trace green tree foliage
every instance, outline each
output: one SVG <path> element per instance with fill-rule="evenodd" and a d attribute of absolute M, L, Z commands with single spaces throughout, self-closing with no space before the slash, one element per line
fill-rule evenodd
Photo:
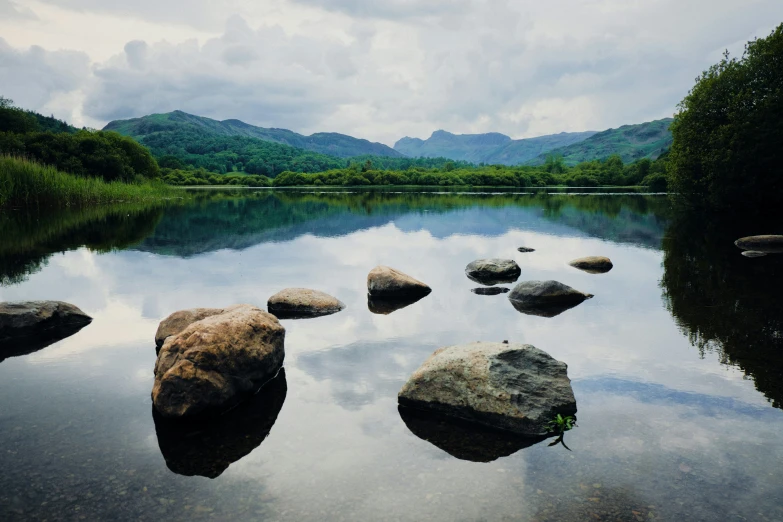
<path fill-rule="evenodd" d="M 732 58 L 726 53 L 723 59 L 699 76 L 694 87 L 681 103 L 672 127 L 673 139 L 670 157 L 670 185 L 686 202 L 725 210 L 758 207 L 779 202 L 783 199 L 783 90 L 783 23 L 767 37 L 749 42 L 741 59 Z"/>

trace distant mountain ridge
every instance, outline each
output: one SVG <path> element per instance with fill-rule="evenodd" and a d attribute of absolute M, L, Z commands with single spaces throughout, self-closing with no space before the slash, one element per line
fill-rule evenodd
<path fill-rule="evenodd" d="M 237 119 L 230 119 L 221 121 L 190 114 L 177 110 L 172 112 L 160 114 L 153 114 L 137 118 L 111 121 L 102 129 L 114 131 L 139 139 L 162 133 L 189 131 L 208 135 L 228 137 L 232 136 L 249 137 L 282 144 L 301 149 L 341 158 L 365 155 L 393 157 L 404 157 L 401 153 L 383 144 L 336 133 L 317 133 L 307 136 L 285 129 L 257 127 Z"/>
<path fill-rule="evenodd" d="M 444 157 L 455 160 L 461 160 L 479 163 L 514 165 L 525 163 L 552 149 L 569 145 L 583 140 L 596 133 L 592 131 L 572 133 L 564 133 L 517 140 L 513 140 L 508 136 L 499 133 L 469 134 L 458 135 L 442 130 L 434 131 L 428 140 L 406 137 L 395 143 L 394 149 L 408 156 L 415 157 Z"/>

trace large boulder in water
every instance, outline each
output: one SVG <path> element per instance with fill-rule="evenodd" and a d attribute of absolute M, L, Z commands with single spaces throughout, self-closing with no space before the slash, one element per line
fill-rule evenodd
<path fill-rule="evenodd" d="M 194 322 L 177 334 L 166 339 L 160 351 L 155 367 L 155 380 L 152 392 L 153 405 L 163 417 L 183 417 L 214 413 L 224 411 L 255 391 L 278 372 L 284 360 L 284 344 L 285 330 L 274 316 L 256 307 L 249 305 L 236 305 L 225 309 L 222 313 Z"/>
<path fill-rule="evenodd" d="M 589 273 L 598 274 L 609 272 L 613 267 L 613 263 L 609 258 L 601 256 L 589 256 L 582 258 L 576 259 L 570 262 L 569 265 Z"/>
<path fill-rule="evenodd" d="M 370 271 L 367 278 L 368 294 L 374 297 L 426 296 L 431 292 L 431 288 L 424 283 L 393 268 L 385 266 L 378 266 Z"/>
<path fill-rule="evenodd" d="M 277 293 L 268 299 L 267 308 L 270 313 L 281 319 L 289 319 L 310 318 L 333 314 L 344 309 L 345 305 L 341 301 L 330 295 L 320 291 L 302 288 L 287 288 Z"/>
<path fill-rule="evenodd" d="M 0 362 L 7 357 L 25 355 L 34 352 L 76 333 L 91 322 L 92 318 L 77 307 L 68 303 L 57 301 L 28 301 L 26 302 L 8 302 L 0 303 Z"/>
<path fill-rule="evenodd" d="M 766 253 L 783 253 L 783 235 L 759 235 L 741 238 L 734 242 L 736 246 L 744 250 L 749 250 Z"/>
<path fill-rule="evenodd" d="M 526 314 L 547 317 L 553 317 L 579 304 L 585 300 L 593 297 L 593 295 L 584 293 L 556 281 L 551 280 L 547 281 L 525 281 L 518 284 L 507 296 L 517 310 Z"/>
<path fill-rule="evenodd" d="M 531 437 L 547 436 L 547 424 L 559 414 L 566 416 L 576 414 L 576 403 L 567 373 L 567 364 L 556 360 L 546 353 L 530 345 L 484 342 L 440 348 L 416 370 L 398 394 L 399 405 L 416 409 L 433 411 L 450 416 Z"/>
<path fill-rule="evenodd" d="M 284 369 L 281 369 L 277 376 L 263 386 L 259 392 L 221 417 L 219 423 L 211 419 L 169 419 L 163 417 L 153 409 L 153 416 L 159 447 L 168 468 L 175 473 L 186 476 L 200 476 L 215 478 L 222 474 L 231 464 L 243 458 L 259 446 L 269 434 L 283 406 L 287 390 Z"/>
<path fill-rule="evenodd" d="M 179 333 L 192 323 L 224 312 L 224 308 L 196 308 L 194 309 L 182 310 L 173 313 L 167 317 L 160 323 L 155 335 L 155 344 L 158 349 L 162 346 L 166 339 L 171 336 Z"/>
<path fill-rule="evenodd" d="M 514 283 L 519 277 L 522 271 L 515 261 L 508 259 L 494 259 L 482 259 L 474 261 L 467 265 L 465 272 L 468 278 L 474 281 L 489 286 L 504 283 Z"/>

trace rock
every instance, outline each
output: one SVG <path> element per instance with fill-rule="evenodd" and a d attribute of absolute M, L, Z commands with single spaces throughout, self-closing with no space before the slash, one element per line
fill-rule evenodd
<path fill-rule="evenodd" d="M 246 456 L 261 444 L 269 434 L 282 408 L 286 396 L 287 388 L 284 369 L 281 369 L 277 376 L 263 386 L 259 392 L 237 407 L 220 417 L 220 422 L 216 422 L 212 419 L 172 419 L 164 418 L 153 408 L 153 416 L 159 447 L 167 466 L 172 472 L 186 476 L 202 476 L 210 478 L 217 478 L 233 463 Z"/>
<path fill-rule="evenodd" d="M 155 335 L 155 344 L 158 349 L 162 346 L 165 340 L 169 337 L 177 334 L 193 323 L 211 316 L 223 313 L 224 309 L 220 308 L 196 308 L 194 309 L 182 310 L 173 313 L 167 317 L 160 323 Z"/>
<path fill-rule="evenodd" d="M 751 258 L 763 257 L 768 255 L 767 253 L 758 251 L 749 250 L 747 251 L 743 251 L 741 254 L 746 257 Z"/>
<path fill-rule="evenodd" d="M 783 253 L 783 235 L 759 235 L 741 238 L 734 242 L 736 246 L 744 250 L 749 250 L 767 253 Z"/>
<path fill-rule="evenodd" d="M 476 282 L 489 286 L 501 283 L 514 283 L 519 277 L 522 271 L 515 261 L 508 259 L 479 259 L 468 264 L 465 270 L 467 277 Z"/>
<path fill-rule="evenodd" d="M 506 287 L 481 287 L 479 288 L 475 288 L 470 291 L 478 295 L 497 295 L 505 293 L 509 293 L 510 289 Z"/>
<path fill-rule="evenodd" d="M 425 297 L 424 295 L 404 295 L 400 297 L 375 297 L 371 295 L 368 295 L 368 308 L 371 313 L 382 315 L 388 315 L 398 310 L 414 304 Z"/>
<path fill-rule="evenodd" d="M 527 436 L 538 437 L 548 435 L 547 424 L 559 414 L 566 416 L 576 414 L 576 403 L 567 373 L 567 364 L 556 360 L 544 352 L 530 345 L 479 342 L 470 344 L 440 348 L 416 370 L 397 395 L 401 406 L 431 411 Z"/>
<path fill-rule="evenodd" d="M 377 266 L 368 273 L 367 283 L 369 296 L 378 297 L 425 296 L 431 292 L 431 288 L 422 282 L 412 277 L 387 266 Z"/>
<path fill-rule="evenodd" d="M 256 307 L 249 305 L 237 305 L 226 308 L 223 312 L 192 323 L 179 333 L 167 338 L 160 350 L 155 367 L 155 380 L 152 392 L 153 405 L 163 417 L 182 417 L 211 414 L 226 410 L 257 389 L 277 373 L 283 363 L 285 330 L 274 316 Z"/>
<path fill-rule="evenodd" d="M 537 315 L 545 317 L 553 317 L 579 304 L 585 300 L 593 297 L 593 295 L 580 292 L 559 282 L 550 280 L 551 281 L 525 281 L 518 284 L 509 294 L 509 299 L 518 311 L 531 315 Z"/>
<path fill-rule="evenodd" d="M 416 436 L 430 443 L 458 459 L 475 462 L 490 462 L 502 457 L 508 456 L 522 449 L 533 445 L 547 438 L 523 436 L 504 430 L 494 429 L 475 423 L 433 412 L 426 412 L 402 406 L 398 406 L 399 414 L 410 431 Z"/>
<path fill-rule="evenodd" d="M 287 288 L 270 297 L 267 304 L 268 312 L 281 319 L 289 319 L 310 318 L 333 314 L 344 309 L 346 305 L 337 299 L 321 291 L 301 288 Z"/>
<path fill-rule="evenodd" d="M 536 251 L 534 250 L 536 249 L 525 247 L 519 247 L 517 250 L 522 253 L 528 253 Z"/>
<path fill-rule="evenodd" d="M 0 303 L 0 362 L 8 357 L 24 355 L 35 352 L 76 333 L 91 322 L 92 318 L 72 304 L 58 301 L 30 301 L 26 302 L 10 302 Z"/>
<path fill-rule="evenodd" d="M 591 256 L 582 258 L 571 261 L 569 265 L 582 270 L 586 272 L 596 274 L 605 273 L 609 271 L 613 268 L 613 264 L 609 258 L 600 256 Z"/>

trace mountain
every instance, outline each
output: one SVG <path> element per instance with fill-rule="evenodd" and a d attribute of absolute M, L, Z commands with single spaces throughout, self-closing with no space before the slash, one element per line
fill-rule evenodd
<path fill-rule="evenodd" d="M 498 133 L 456 135 L 442 130 L 437 130 L 426 140 L 407 137 L 400 139 L 394 146 L 395 150 L 411 157 L 444 157 L 455 160 L 461 160 L 479 163 L 514 165 L 524 163 L 552 149 L 572 144 L 592 136 L 595 132 L 564 133 L 527 139 L 513 140 L 508 136 Z"/>
<path fill-rule="evenodd" d="M 402 157 L 402 154 L 385 145 L 337 133 L 318 133 L 306 136 L 284 129 L 257 127 L 236 119 L 232 119 L 220 121 L 190 114 L 178 110 L 162 114 L 154 114 L 138 118 L 112 121 L 105 126 L 103 130 L 112 130 L 142 141 L 148 136 L 167 133 L 195 132 L 204 135 L 228 137 L 236 136 L 264 140 L 340 158 L 364 155 L 395 157 Z"/>
<path fill-rule="evenodd" d="M 582 141 L 563 147 L 552 149 L 529 162 L 532 165 L 540 165 L 545 163 L 547 156 L 554 155 L 562 157 L 566 165 L 574 165 L 581 162 L 604 159 L 615 154 L 620 155 L 626 164 L 643 158 L 655 159 L 671 146 L 672 136 L 669 127 L 674 120 L 670 118 L 633 125 L 627 125 L 597 133 Z"/>

